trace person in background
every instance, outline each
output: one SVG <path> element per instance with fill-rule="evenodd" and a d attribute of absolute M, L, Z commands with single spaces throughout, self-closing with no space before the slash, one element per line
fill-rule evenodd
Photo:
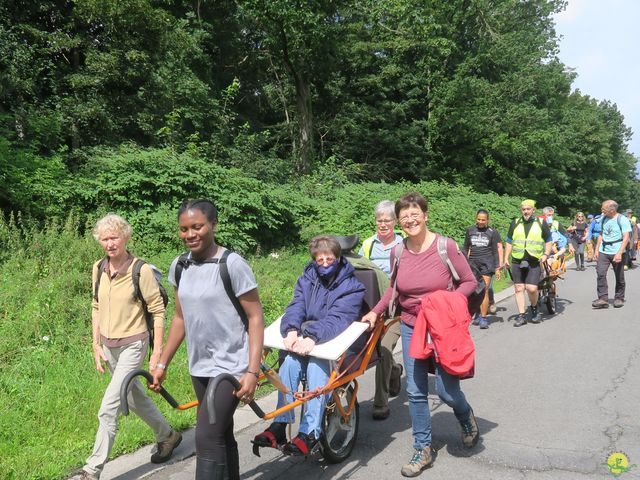
<path fill-rule="evenodd" d="M 514 324 L 515 328 L 525 325 L 528 321 L 525 312 L 525 289 L 528 295 L 530 303 L 530 322 L 536 324 L 540 322 L 540 318 L 538 310 L 538 284 L 541 277 L 541 262 L 546 261 L 550 254 L 552 243 L 552 236 L 547 222 L 542 222 L 535 217 L 535 200 L 523 200 L 520 207 L 522 215 L 512 221 L 507 234 L 504 261 L 504 268 L 511 268 L 511 273 L 514 285 L 516 302 L 519 314 Z"/>
<path fill-rule="evenodd" d="M 587 237 L 588 223 L 587 223 L 583 212 L 577 212 L 574 220 L 571 225 L 567 229 L 567 231 L 575 253 L 576 270 L 583 271 L 585 270 L 584 261 L 584 255 L 585 245 Z"/>
<path fill-rule="evenodd" d="M 590 236 L 589 231 L 593 222 L 594 216 L 593 214 L 587 214 L 587 228 L 585 240 L 586 258 L 586 262 L 592 262 L 593 260 L 594 249 L 594 245 L 592 244 Z"/>
<path fill-rule="evenodd" d="M 594 216 L 589 225 L 589 228 L 587 234 L 587 240 L 590 244 L 593 252 L 592 261 L 596 260 L 597 243 L 602 231 L 602 214 L 597 214 L 599 215 Z"/>
<path fill-rule="evenodd" d="M 401 468 L 401 474 L 406 477 L 414 477 L 433 464 L 437 452 L 432 448 L 431 418 L 428 401 L 428 374 L 429 360 L 415 359 L 409 355 L 409 347 L 422 298 L 432 292 L 449 289 L 453 282 L 451 272 L 439 255 L 437 244 L 438 235 L 428 229 L 428 201 L 419 193 L 409 192 L 399 199 L 395 206 L 395 211 L 407 239 L 400 257 L 397 270 L 394 274 L 398 303 L 401 310 L 401 332 L 403 352 L 403 362 L 406 368 L 407 392 L 414 439 L 412 456 L 409 462 Z M 472 448 L 478 441 L 480 434 L 473 411 L 460 387 L 460 378 L 448 373 L 436 362 L 435 375 L 436 390 L 441 400 L 452 408 L 461 428 L 462 443 L 467 448 Z M 474 291 L 477 283 L 466 258 L 452 239 L 447 239 L 446 246 L 448 256 L 461 278 L 453 288 L 467 297 Z M 389 305 L 395 289 L 390 286 L 378 304 L 361 319 L 365 322 L 369 322 L 372 328 Z"/>
<path fill-rule="evenodd" d="M 400 391 L 403 366 L 394 359 L 393 352 L 400 337 L 400 324 L 396 321 L 385 334 L 380 343 L 380 360 L 376 365 L 376 381 L 373 410 L 372 415 L 375 420 L 383 420 L 389 417 L 390 411 L 388 404 L 389 397 L 397 396 Z M 375 234 L 364 241 L 358 253 L 378 266 L 388 277 L 391 273 L 390 256 L 391 252 L 398 243 L 402 242 L 403 238 L 401 234 L 394 232 L 397 221 L 395 210 L 395 203 L 389 200 L 383 200 L 375 206 L 374 212 L 377 229 Z"/>
<path fill-rule="evenodd" d="M 613 304 L 614 308 L 624 307 L 625 295 L 625 284 L 624 265 L 625 249 L 630 237 L 631 225 L 627 217 L 617 212 L 618 204 L 613 200 L 607 200 L 602 203 L 601 209 L 602 213 L 602 233 L 598 238 L 597 248 L 595 253 L 597 277 L 597 290 L 598 298 L 592 302 L 592 307 L 596 309 L 609 308 L 608 293 L 607 271 L 611 265 L 615 276 L 615 295 Z"/>
<path fill-rule="evenodd" d="M 397 219 L 394 209 L 395 203 L 389 200 L 381 200 L 375 207 L 374 211 L 376 226 L 376 233 L 372 236 L 364 240 L 358 254 L 370 260 L 374 263 L 389 276 L 391 272 L 390 257 L 390 253 L 397 244 L 402 242 L 403 238 L 401 234 L 395 232 L 394 228 L 397 224 Z"/>
<path fill-rule="evenodd" d="M 183 201 L 178 211 L 179 235 L 188 249 L 188 257 L 180 274 L 176 275 L 181 256 L 172 261 L 168 277 L 175 290 L 175 310 L 165 348 L 152 373 L 154 378 L 151 388 L 157 391 L 165 379 L 167 370 L 178 348 L 186 337 L 189 372 L 199 405 L 197 413 L 195 436 L 196 458 L 196 480 L 228 479 L 236 480 L 240 478 L 238 449 L 233 430 L 233 416 L 240 400 L 246 403 L 252 402 L 258 379 L 263 345 L 264 327 L 263 312 L 254 275 L 246 260 L 216 243 L 215 234 L 218 224 L 217 209 L 209 199 Z M 208 384 L 223 372 L 238 378 L 241 387 L 236 392 L 230 382 L 224 381 L 219 384 L 215 398 L 216 424 L 210 424 L 208 406 L 204 399 Z M 238 309 L 224 287 L 219 260 L 225 255 L 231 289 L 239 305 Z"/>
<path fill-rule="evenodd" d="M 106 261 L 100 260 L 93 265 L 93 291 L 97 294 L 92 303 L 92 336 L 93 356 L 97 372 L 104 374 L 106 365 L 111 374 L 111 379 L 103 397 L 98 415 L 99 425 L 92 454 L 86 461 L 79 478 L 85 480 L 95 480 L 99 478 L 108 459 L 117 433 L 118 416 L 120 409 L 120 390 L 125 377 L 130 373 L 141 368 L 146 358 L 150 338 L 143 304 L 135 297 L 132 271 L 134 263 L 139 260 L 126 249 L 132 234 L 132 228 L 124 218 L 114 214 L 109 214 L 97 221 L 92 234 L 106 253 Z M 173 430 L 153 402 L 147 395 L 139 382 L 133 382 L 128 397 L 129 406 L 139 417 L 153 429 L 157 443 L 156 451 L 151 456 L 151 463 L 161 463 L 167 461 L 182 439 L 181 434 Z M 158 283 L 150 266 L 146 263 L 140 268 L 139 289 L 153 318 L 154 345 L 150 361 L 150 369 L 155 368 L 161 354 L 164 334 L 165 308 Z"/>
<path fill-rule="evenodd" d="M 489 215 L 488 211 L 484 209 L 479 209 L 476 214 L 476 221 L 475 225 L 468 228 L 465 235 L 463 251 L 467 254 L 471 267 L 481 275 L 487 287 L 491 284 L 494 274 L 499 281 L 501 277 L 501 272 L 500 268 L 503 262 L 503 249 L 500 235 L 498 231 L 489 226 Z M 489 327 L 487 319 L 488 310 L 490 301 L 489 296 L 489 288 L 486 288 L 484 299 L 480 307 L 479 315 L 476 315 L 473 321 L 473 325 L 478 325 L 481 329 L 485 329 Z"/>
<path fill-rule="evenodd" d="M 627 255 L 625 269 L 626 270 L 633 267 L 633 263 L 636 259 L 636 246 L 638 239 L 638 231 L 637 218 L 633 215 L 633 211 L 631 209 L 627 209 L 625 213 L 626 217 L 630 222 L 632 229 L 627 247 Z"/>

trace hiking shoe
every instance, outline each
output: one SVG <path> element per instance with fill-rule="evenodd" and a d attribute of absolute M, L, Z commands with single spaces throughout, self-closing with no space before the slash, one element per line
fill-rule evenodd
<path fill-rule="evenodd" d="M 424 470 L 432 466 L 438 453 L 429 446 L 428 446 L 423 449 L 415 449 L 412 457 L 408 464 L 404 465 L 401 470 L 401 474 L 406 477 L 414 477 L 419 475 Z"/>
<path fill-rule="evenodd" d="M 609 304 L 607 300 L 603 299 L 598 299 L 592 302 L 592 307 L 595 309 L 604 309 L 609 307 Z"/>
<path fill-rule="evenodd" d="M 488 312 L 491 314 L 496 314 L 497 310 L 496 304 L 494 303 L 490 303 L 488 308 Z"/>
<path fill-rule="evenodd" d="M 283 453 L 287 455 L 298 456 L 304 456 L 309 455 L 318 441 L 313 434 L 306 434 L 300 431 L 297 436 L 293 438 L 290 442 L 285 444 L 282 449 Z"/>
<path fill-rule="evenodd" d="M 623 307 L 624 303 L 624 301 L 623 299 L 615 298 L 613 304 L 614 308 L 619 308 Z"/>
<path fill-rule="evenodd" d="M 252 443 L 260 447 L 280 448 L 287 443 L 286 429 L 287 423 L 283 422 L 273 422 L 265 431 L 255 436 Z"/>
<path fill-rule="evenodd" d="M 477 443 L 479 439 L 479 430 L 478 425 L 472 409 L 469 416 L 469 417 L 466 421 L 460 422 L 461 428 L 461 434 L 462 442 L 465 448 L 470 448 L 474 447 Z"/>
<path fill-rule="evenodd" d="M 77 475 L 73 476 L 71 480 L 99 480 L 99 475 L 95 474 L 91 474 L 84 470 L 83 470 Z"/>
<path fill-rule="evenodd" d="M 398 396 L 401 390 L 401 377 L 403 373 L 403 366 L 400 364 L 396 364 L 392 369 L 390 378 L 389 387 L 389 396 L 394 397 Z"/>
<path fill-rule="evenodd" d="M 383 420 L 389 417 L 390 415 L 390 409 L 388 406 L 380 407 L 374 406 L 373 410 L 372 417 L 375 420 Z"/>
<path fill-rule="evenodd" d="M 537 305 L 536 306 L 530 305 L 531 320 L 530 318 L 531 323 L 537 324 L 540 323 L 541 319 L 539 313 Z"/>
<path fill-rule="evenodd" d="M 174 450 L 182 441 L 182 435 L 178 432 L 172 430 L 170 436 L 164 441 L 157 443 L 157 449 L 155 453 L 151 456 L 151 462 L 156 464 L 165 462 L 171 457 Z"/>
<path fill-rule="evenodd" d="M 481 318 L 479 313 L 476 313 L 473 318 L 472 323 L 472 325 L 477 326 L 479 325 L 480 319 Z"/>
<path fill-rule="evenodd" d="M 527 322 L 526 314 L 522 313 L 520 314 L 519 314 L 514 324 L 514 327 L 519 327 L 525 325 Z"/>
<path fill-rule="evenodd" d="M 487 329 L 489 328 L 489 324 L 486 318 L 481 316 L 480 319 L 479 324 L 479 328 L 482 329 Z"/>

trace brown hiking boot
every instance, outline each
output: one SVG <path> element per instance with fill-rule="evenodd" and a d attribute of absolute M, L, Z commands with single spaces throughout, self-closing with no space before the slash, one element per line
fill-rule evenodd
<path fill-rule="evenodd" d="M 99 480 L 99 475 L 97 474 L 91 474 L 84 470 L 83 469 L 80 473 L 72 477 L 71 480 Z"/>
<path fill-rule="evenodd" d="M 602 299 L 598 299 L 592 302 L 592 307 L 595 309 L 601 309 L 608 308 L 609 306 L 608 300 Z"/>
<path fill-rule="evenodd" d="M 162 463 L 166 462 L 172 455 L 175 448 L 180 444 L 182 439 L 182 435 L 178 432 L 172 430 L 170 436 L 164 441 L 157 443 L 157 448 L 156 452 L 152 454 L 151 458 L 151 462 L 155 464 Z"/>
<path fill-rule="evenodd" d="M 623 299 L 615 298 L 613 304 L 614 308 L 620 308 L 624 306 L 624 301 Z"/>
<path fill-rule="evenodd" d="M 438 453 L 429 446 L 428 446 L 423 449 L 415 449 L 412 457 L 408 464 L 404 465 L 401 470 L 401 474 L 406 477 L 414 477 L 419 475 L 424 470 L 432 466 Z"/>
<path fill-rule="evenodd" d="M 470 448 L 474 447 L 477 443 L 479 439 L 479 430 L 478 425 L 472 409 L 469 418 L 464 422 L 460 422 L 461 428 L 462 441 L 465 448 Z"/>

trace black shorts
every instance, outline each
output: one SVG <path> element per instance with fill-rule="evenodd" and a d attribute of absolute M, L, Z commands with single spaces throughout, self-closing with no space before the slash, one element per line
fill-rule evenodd
<path fill-rule="evenodd" d="M 492 259 L 490 260 L 479 258 L 481 259 L 469 259 L 469 264 L 480 274 L 484 276 L 493 276 L 495 273 L 495 265 Z"/>
<path fill-rule="evenodd" d="M 541 275 L 541 268 L 538 262 L 533 266 L 530 264 L 526 267 L 521 268 L 521 263 L 513 263 L 511 266 L 511 272 L 514 285 L 515 284 L 519 284 L 538 285 Z"/>

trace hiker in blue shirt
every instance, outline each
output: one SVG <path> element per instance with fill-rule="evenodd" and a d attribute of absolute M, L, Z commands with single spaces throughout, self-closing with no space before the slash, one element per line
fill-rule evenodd
<path fill-rule="evenodd" d="M 594 255 L 597 262 L 597 287 L 598 299 L 592 302 L 592 307 L 597 309 L 608 308 L 608 292 L 607 273 L 609 266 L 612 266 L 615 276 L 616 283 L 615 287 L 614 308 L 619 308 L 624 305 L 625 295 L 624 259 L 626 247 L 630 237 L 631 225 L 627 217 L 617 213 L 618 205 L 614 200 L 606 200 L 602 205 L 601 234 L 598 238 L 597 247 Z"/>
<path fill-rule="evenodd" d="M 602 215 L 596 215 L 595 217 L 592 215 L 588 215 L 588 219 L 590 220 L 589 226 L 587 232 L 587 241 L 588 247 L 590 244 L 590 255 L 588 251 L 587 261 L 590 262 L 595 260 L 595 254 L 597 243 L 598 237 L 600 236 L 602 228 L 601 219 L 602 221 Z"/>

